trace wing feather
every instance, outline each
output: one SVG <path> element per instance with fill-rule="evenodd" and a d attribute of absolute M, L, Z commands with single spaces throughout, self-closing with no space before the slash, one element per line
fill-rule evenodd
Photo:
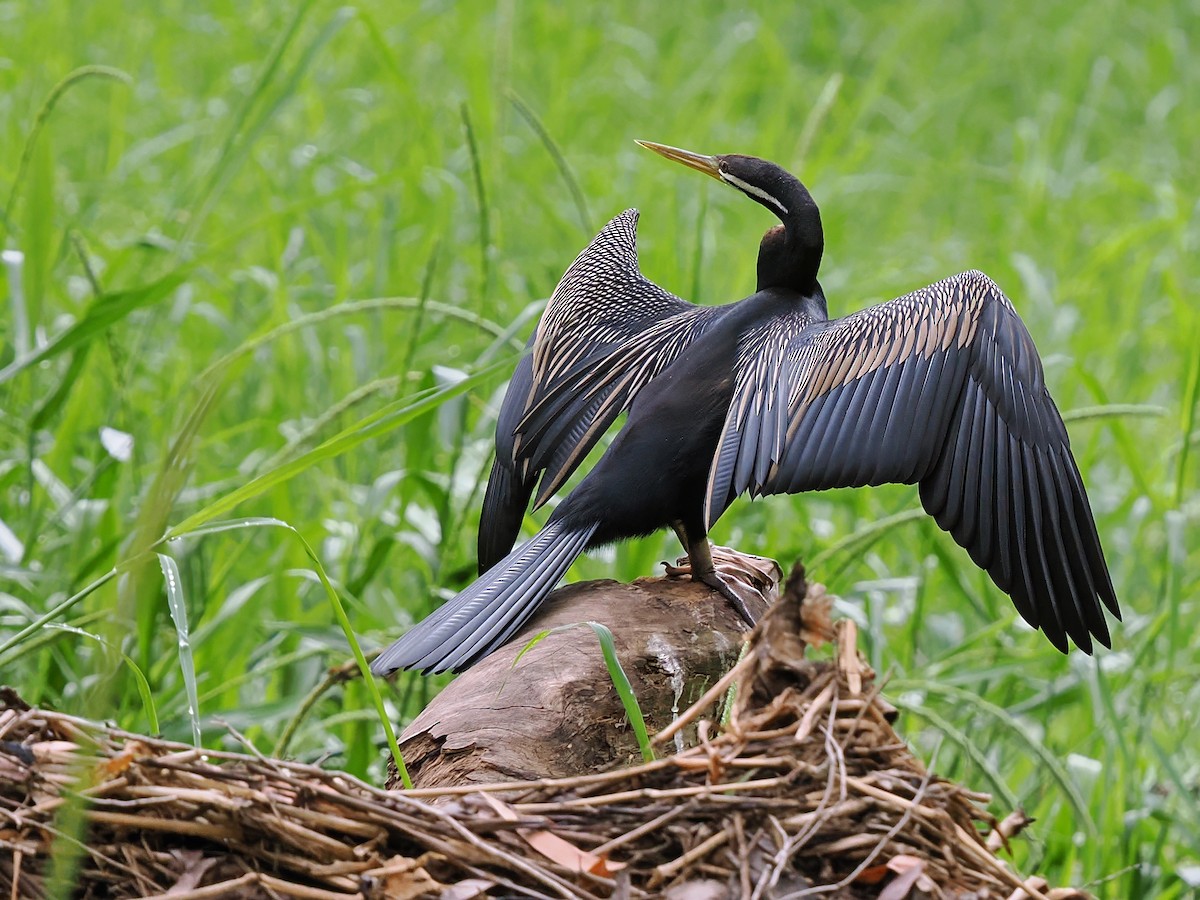
<path fill-rule="evenodd" d="M 496 457 L 481 513 L 479 547 L 481 574 L 511 550 L 540 476 L 542 488 L 537 501 L 538 506 L 566 480 L 651 374 L 621 370 L 622 357 L 609 358 L 600 383 L 579 379 L 579 373 L 610 354 L 612 349 L 670 319 L 699 310 L 641 275 L 636 246 L 638 210 L 630 209 L 613 218 L 571 264 L 553 293 L 530 342 L 530 352 L 518 366 L 502 404 L 497 424 Z M 518 432 L 518 427 L 534 408 L 551 398 L 572 415 L 547 420 L 536 434 Z M 644 361 L 632 359 L 630 366 Z"/>
<path fill-rule="evenodd" d="M 692 304 L 668 292 L 643 276 L 639 269 L 636 241 L 639 212 L 630 208 L 610 220 L 567 269 L 551 297 L 537 327 L 533 347 L 534 396 L 545 390 L 578 362 L 601 348 L 626 340 L 653 323 L 693 308 Z"/>
<path fill-rule="evenodd" d="M 801 323 L 783 317 L 764 324 L 755 346 L 783 346 L 781 351 L 763 351 L 751 373 L 739 357 L 734 399 L 710 473 L 706 513 L 710 524 L 740 493 L 788 493 L 889 482 L 918 483 L 923 506 L 1013 600 L 1021 616 L 1064 651 L 1069 639 L 1090 653 L 1093 638 L 1107 646 L 1109 635 L 1101 605 L 1120 615 L 1091 512 L 1063 422 L 1045 386 L 1041 364 L 1031 338 L 1002 291 L 982 273 L 968 272 L 839 320 Z M 764 413 L 761 398 L 774 398 L 781 385 L 790 390 L 786 424 Z"/>
<path fill-rule="evenodd" d="M 544 470 L 534 506 L 540 506 L 562 485 L 620 414 L 629 409 L 640 390 L 674 361 L 698 337 L 724 313 L 729 307 L 696 307 L 653 324 L 624 343 L 580 363 L 564 374 L 556 385 L 534 401 L 516 428 L 518 440 L 517 460 L 528 460 L 535 470 Z"/>

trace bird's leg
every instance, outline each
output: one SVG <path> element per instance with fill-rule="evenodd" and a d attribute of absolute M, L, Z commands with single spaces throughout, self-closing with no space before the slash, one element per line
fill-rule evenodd
<path fill-rule="evenodd" d="M 686 529 L 682 521 L 676 520 L 670 524 L 685 551 L 688 552 L 689 542 Z M 687 575 L 691 573 L 691 565 L 673 565 L 664 561 L 665 574 L 669 577 L 679 577 L 683 575 Z"/>
<path fill-rule="evenodd" d="M 757 621 L 744 600 L 716 571 L 713 561 L 710 544 L 706 534 L 696 539 L 690 539 L 686 544 L 689 560 L 690 573 L 693 579 L 702 582 L 715 590 L 730 602 L 733 608 L 750 627 L 754 627 Z"/>
<path fill-rule="evenodd" d="M 671 526 L 685 551 L 686 551 L 689 542 L 685 525 L 681 520 L 675 520 Z"/>

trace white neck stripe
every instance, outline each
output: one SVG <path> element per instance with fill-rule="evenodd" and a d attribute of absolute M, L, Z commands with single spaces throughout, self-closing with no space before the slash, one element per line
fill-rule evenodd
<path fill-rule="evenodd" d="M 748 183 L 727 172 L 720 172 L 722 179 L 746 193 L 754 196 L 768 202 L 784 214 L 788 214 L 788 210 L 783 204 L 770 194 L 758 187 Z"/>

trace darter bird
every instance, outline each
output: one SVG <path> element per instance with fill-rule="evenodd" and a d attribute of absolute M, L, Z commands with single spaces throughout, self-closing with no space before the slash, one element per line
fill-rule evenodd
<path fill-rule="evenodd" d="M 526 500 L 538 473 L 544 473 L 539 501 L 557 488 L 616 415 L 627 408 L 630 417 L 592 470 L 556 508 L 540 532 L 491 566 L 479 579 L 388 647 L 371 666 L 377 675 L 403 668 L 428 672 L 461 671 L 512 637 L 585 549 L 673 527 L 689 553 L 692 575 L 723 593 L 749 621 L 747 608 L 714 571 L 706 532 L 736 497 L 896 483 L 918 484 L 923 506 L 1013 600 L 1020 615 L 1065 653 L 1069 639 L 1090 654 L 1093 640 L 1111 645 L 1103 607 L 1121 617 L 1093 517 L 1062 419 L 1048 392 L 1033 340 L 1002 290 L 982 272 L 970 271 L 845 317 L 831 320 L 817 276 L 824 236 L 816 203 L 800 181 L 774 163 L 743 155 L 707 156 L 644 141 L 648 148 L 735 187 L 781 219 L 760 242 L 757 293 L 723 307 L 696 307 L 651 286 L 646 290 L 664 303 L 622 339 L 623 321 L 637 315 L 637 294 L 617 294 L 607 307 L 604 291 L 589 292 L 586 274 L 577 279 L 579 293 L 615 336 L 607 341 L 572 331 L 583 344 L 561 354 L 562 338 L 545 338 L 573 315 L 567 294 L 556 313 L 553 299 L 534 337 L 527 377 L 503 426 Z"/>

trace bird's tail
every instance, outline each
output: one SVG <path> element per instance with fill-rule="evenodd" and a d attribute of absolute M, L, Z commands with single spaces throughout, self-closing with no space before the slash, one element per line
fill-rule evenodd
<path fill-rule="evenodd" d="M 426 673 L 462 671 L 509 639 L 530 617 L 585 547 L 599 525 L 570 523 L 560 519 L 550 521 L 537 535 L 510 553 L 467 588 L 411 629 L 379 655 L 370 668 L 377 675 L 386 675 L 398 669 L 419 669 Z"/>
<path fill-rule="evenodd" d="M 500 562 L 512 549 L 519 535 L 527 507 L 537 481 L 536 472 L 531 479 L 527 474 L 528 463 L 515 463 L 497 454 L 487 485 L 483 502 L 478 539 L 478 568 L 481 576 Z"/>

